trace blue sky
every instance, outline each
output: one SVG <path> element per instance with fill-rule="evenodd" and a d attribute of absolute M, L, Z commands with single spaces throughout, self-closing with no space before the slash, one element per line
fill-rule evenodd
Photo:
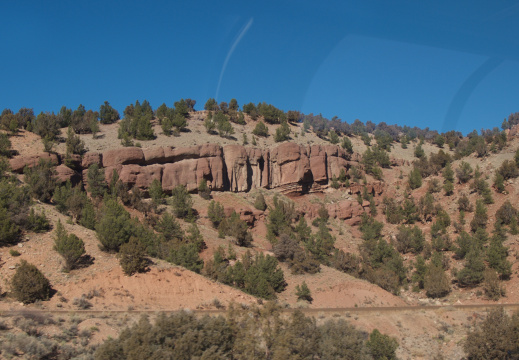
<path fill-rule="evenodd" d="M 472 130 L 500 126 L 504 117 L 519 110 L 519 28 L 516 24 L 519 14 L 519 2 L 503 0 L 496 5 L 489 1 L 427 2 L 411 1 L 306 1 L 287 0 L 279 2 L 195 1 L 186 2 L 152 1 L 147 3 L 134 1 L 14 1 L 1 3 L 0 41 L 4 52 L 0 58 L 0 108 L 33 107 L 35 111 L 58 111 L 62 105 L 75 109 L 80 103 L 95 110 L 106 100 L 119 110 L 138 99 L 148 99 L 154 108 L 165 102 L 169 105 L 181 98 L 196 98 L 198 110 L 212 96 L 223 102 L 235 97 L 240 104 L 265 101 L 283 109 L 323 115 L 330 118 L 335 115 L 351 123 L 356 119 L 428 127 L 442 131 L 454 129 L 467 133 Z"/>

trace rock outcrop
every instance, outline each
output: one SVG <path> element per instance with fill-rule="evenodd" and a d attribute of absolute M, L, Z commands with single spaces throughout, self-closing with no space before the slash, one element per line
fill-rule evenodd
<path fill-rule="evenodd" d="M 200 182 L 204 181 L 214 191 L 246 192 L 256 188 L 276 189 L 284 193 L 305 193 L 322 190 L 334 176 L 339 176 L 342 169 L 348 170 L 352 165 L 358 164 L 358 156 L 348 154 L 340 147 L 333 145 L 318 145 L 304 146 L 289 142 L 285 142 L 272 149 L 262 149 L 237 145 L 227 145 L 209 144 L 178 148 L 169 146 L 145 149 L 134 147 L 128 147 L 105 151 L 104 153 L 90 152 L 75 161 L 74 168 L 83 172 L 83 179 L 89 166 L 97 163 L 105 172 L 105 179 L 110 182 L 115 170 L 120 180 L 129 185 L 145 189 L 155 180 L 159 181 L 165 191 L 170 191 L 178 185 L 185 185 L 190 192 L 196 192 Z M 34 166 L 41 158 L 53 161 L 57 165 L 61 164 L 57 155 L 44 153 L 36 156 L 14 158 L 10 162 L 12 170 L 21 174 L 25 166 Z M 370 194 L 377 195 L 383 192 L 385 186 L 380 181 L 366 185 Z M 79 173 L 72 174 L 67 168 L 60 168 L 60 180 L 74 176 Z M 351 184 L 350 193 L 358 193 L 363 191 L 364 185 Z"/>
<path fill-rule="evenodd" d="M 42 153 L 37 155 L 25 156 L 19 156 L 9 160 L 9 164 L 12 171 L 16 173 L 22 173 L 26 165 L 30 168 L 37 165 L 40 160 L 49 161 L 56 166 L 60 164 L 59 158 L 56 154 L 50 153 Z"/>

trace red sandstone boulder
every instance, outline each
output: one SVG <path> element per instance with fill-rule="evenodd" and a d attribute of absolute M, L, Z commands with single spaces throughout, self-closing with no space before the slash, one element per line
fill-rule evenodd
<path fill-rule="evenodd" d="M 102 154 L 101 154 L 97 152 L 88 152 L 83 155 L 83 157 L 81 167 L 84 169 L 88 169 L 91 165 L 95 163 L 99 165 L 101 167 L 103 166 L 102 161 Z"/>
<path fill-rule="evenodd" d="M 67 181 L 69 181 L 74 184 L 79 182 L 81 180 L 81 176 L 75 171 L 63 164 L 61 164 L 55 168 L 56 172 L 56 176 L 58 183 L 64 183 Z"/>
<path fill-rule="evenodd" d="M 149 148 L 143 149 L 143 153 L 146 165 L 155 164 L 160 164 L 165 163 L 165 157 L 164 148 L 162 147 L 158 147 L 154 148 Z"/>
<path fill-rule="evenodd" d="M 126 148 L 109 150 L 103 153 L 103 167 L 109 167 L 119 165 L 137 164 L 141 165 L 145 165 L 145 160 L 143 152 L 141 148 L 135 147 L 124 147 Z"/>
<path fill-rule="evenodd" d="M 224 155 L 224 159 L 227 171 L 227 175 L 229 180 L 230 191 L 238 192 L 239 191 L 249 191 L 248 176 L 249 171 L 248 166 L 248 155 L 244 147 L 240 145 L 228 145 L 223 148 Z"/>
<path fill-rule="evenodd" d="M 157 164 L 148 166 L 132 165 L 123 165 L 118 173 L 120 180 L 124 183 L 128 184 L 130 188 L 136 186 L 142 189 L 146 189 L 150 187 L 151 183 L 155 180 L 161 182 L 162 176 L 163 166 Z"/>
<path fill-rule="evenodd" d="M 9 164 L 12 171 L 16 173 L 23 173 L 23 169 L 27 166 L 31 168 L 31 167 L 36 166 L 39 162 L 41 158 L 46 161 L 50 161 L 54 165 L 59 165 L 59 160 L 57 154 L 42 153 L 37 155 L 27 156 L 19 156 L 9 160 Z"/>

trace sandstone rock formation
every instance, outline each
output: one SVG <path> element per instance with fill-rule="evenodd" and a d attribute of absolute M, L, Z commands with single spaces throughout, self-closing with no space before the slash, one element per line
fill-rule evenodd
<path fill-rule="evenodd" d="M 37 155 L 25 156 L 19 156 L 9 160 L 9 164 L 12 171 L 16 173 L 22 173 L 25 166 L 31 167 L 35 166 L 39 163 L 40 159 L 47 161 L 51 161 L 51 163 L 55 165 L 59 165 L 60 163 L 58 156 L 56 154 L 48 153 L 42 153 Z"/>
<path fill-rule="evenodd" d="M 104 153 L 88 152 L 81 158 L 75 159 L 74 168 L 82 170 L 83 176 L 90 165 L 97 164 L 104 169 L 106 182 L 110 182 L 115 169 L 120 180 L 132 187 L 136 186 L 142 189 L 148 188 L 153 180 L 160 181 L 164 190 L 169 191 L 179 185 L 185 185 L 190 192 L 196 192 L 201 181 L 205 181 L 213 191 L 246 192 L 256 188 L 276 189 L 284 193 L 304 193 L 321 190 L 326 187 L 333 176 L 338 176 L 342 169 L 347 170 L 360 159 L 357 154 L 350 155 L 337 145 L 318 145 L 304 146 L 289 142 L 285 142 L 272 149 L 261 149 L 236 145 L 227 145 L 223 147 L 217 144 L 209 144 L 178 148 L 169 146 L 146 149 L 135 147 L 128 147 L 105 151 Z M 60 162 L 56 155 L 44 153 L 36 156 L 18 157 L 11 160 L 13 171 L 21 173 L 25 165 L 34 166 L 40 158 L 49 159 L 59 166 Z M 384 185 L 381 181 L 365 185 L 352 184 L 349 190 L 352 194 L 361 193 L 366 185 L 368 193 L 378 195 L 384 191 Z M 60 170 L 60 180 L 77 175 L 63 166 Z"/>

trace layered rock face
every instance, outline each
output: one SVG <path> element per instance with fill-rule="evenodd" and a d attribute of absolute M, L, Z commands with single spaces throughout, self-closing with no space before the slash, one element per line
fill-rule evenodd
<path fill-rule="evenodd" d="M 103 153 L 89 152 L 76 162 L 85 180 L 88 167 L 95 163 L 104 168 L 106 181 L 110 182 L 115 170 L 123 183 L 145 189 L 155 180 L 159 181 L 166 192 L 179 185 L 185 185 L 190 192 L 196 192 L 200 182 L 204 180 L 213 191 L 246 192 L 256 188 L 277 189 L 285 193 L 303 193 L 320 190 L 334 176 L 339 176 L 341 169 L 349 170 L 350 166 L 357 163 L 358 159 L 352 159 L 342 148 L 332 145 L 322 145 L 303 146 L 293 143 L 285 142 L 270 150 L 234 145 L 221 146 L 217 144 L 208 144 L 182 148 L 162 147 L 147 149 L 132 147 L 109 150 Z M 25 165 L 32 166 L 38 163 L 39 157 L 19 157 L 11 160 L 11 167 L 20 173 Z M 76 173 L 68 171 L 64 165 L 59 165 L 60 181 L 65 181 Z M 58 166 L 62 160 L 43 153 L 41 157 L 52 161 Z M 380 188 L 373 191 L 379 194 Z"/>

